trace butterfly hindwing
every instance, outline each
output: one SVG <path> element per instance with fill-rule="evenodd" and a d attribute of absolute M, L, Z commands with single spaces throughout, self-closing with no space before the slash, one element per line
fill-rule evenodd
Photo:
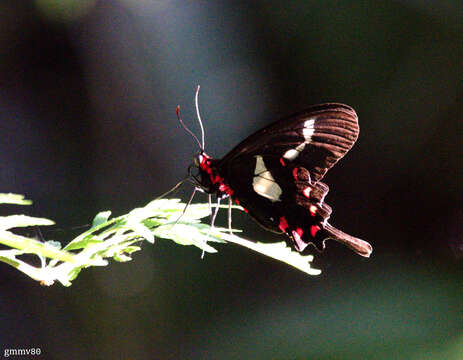
<path fill-rule="evenodd" d="M 308 170 L 303 167 L 290 169 L 280 163 L 279 158 L 271 155 L 241 156 L 241 161 L 230 164 L 230 170 L 236 175 L 228 179 L 229 186 L 234 189 L 233 197 L 244 207 L 250 216 L 266 229 L 274 232 L 285 233 L 289 236 L 291 245 L 299 251 L 303 251 L 309 243 L 315 244 L 319 249 L 323 249 L 323 238 L 319 232 L 331 213 L 331 208 L 322 201 L 328 191 L 328 186 L 320 182 L 312 186 Z M 311 189 L 311 193 L 307 193 L 307 189 Z"/>

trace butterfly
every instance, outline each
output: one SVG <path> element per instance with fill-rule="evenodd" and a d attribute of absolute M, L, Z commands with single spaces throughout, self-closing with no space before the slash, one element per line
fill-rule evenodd
<path fill-rule="evenodd" d="M 202 144 L 198 139 L 182 122 L 177 108 L 178 119 L 186 129 L 196 140 L 200 148 L 189 170 L 197 189 L 214 196 L 219 200 L 226 198 L 241 206 L 259 225 L 270 231 L 286 235 L 288 244 L 298 252 L 303 252 L 310 243 L 320 251 L 324 250 L 326 239 L 332 239 L 345 245 L 361 256 L 369 257 L 373 247 L 367 242 L 347 234 L 327 223 L 333 209 L 323 201 L 330 188 L 321 180 L 328 170 L 352 148 L 359 134 L 358 118 L 356 112 L 349 106 L 337 103 L 329 103 L 313 106 L 303 111 L 269 125 L 245 139 L 221 159 L 216 159 L 208 155 L 204 150 L 204 131 L 199 113 L 198 102 L 199 85 L 195 96 L 198 119 L 200 123 L 202 135 Z M 196 175 L 192 175 L 192 168 L 196 169 Z M 229 226 L 232 220 L 229 212 Z"/>

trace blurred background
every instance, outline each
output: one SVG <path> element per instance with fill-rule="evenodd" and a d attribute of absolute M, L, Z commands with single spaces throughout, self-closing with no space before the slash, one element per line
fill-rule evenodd
<path fill-rule="evenodd" d="M 329 101 L 343 102 L 355 108 L 360 118 L 360 137 L 352 152 L 324 177 L 331 189 L 325 201 L 334 208 L 330 223 L 373 244 L 374 252 L 368 260 L 333 242 L 314 260 L 323 273 L 313 278 L 285 265 L 233 245 L 218 246 L 219 253 L 200 258 L 201 250 L 160 240 L 135 254 L 132 262 L 84 270 L 69 289 L 59 284 L 45 288 L 2 262 L 0 290 L 0 342 L 2 349 L 40 347 L 44 359 L 463 359 L 463 225 L 463 145 L 463 3 L 459 1 L 398 0 L 394 1 L 236 1 L 37 0 L 0 2 L 0 192 L 17 192 L 34 201 L 32 208 L 9 207 L 9 212 L 52 218 L 58 225 L 53 229 L 43 229 L 44 238 L 67 242 L 80 232 L 73 227 L 89 223 L 97 212 L 110 209 L 116 217 L 149 202 L 182 179 L 198 147 L 179 125 L 174 110 L 180 103 L 184 120 L 196 133 L 198 129 L 193 105 L 196 85 L 201 84 L 200 105 L 206 132 L 206 151 L 219 158 L 245 137 L 269 123 L 314 104 Z M 252 220 L 237 212 L 232 219 L 250 240 L 283 240 L 260 229 Z M 192 189 L 187 187 L 175 195 L 187 201 Z M 227 223 L 224 213 L 217 223 Z"/>

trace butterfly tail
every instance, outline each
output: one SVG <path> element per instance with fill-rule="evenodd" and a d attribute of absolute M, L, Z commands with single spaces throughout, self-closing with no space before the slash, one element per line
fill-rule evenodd
<path fill-rule="evenodd" d="M 372 246 L 367 242 L 360 239 L 347 234 L 336 228 L 327 223 L 326 222 L 324 229 L 328 234 L 329 238 L 339 242 L 348 247 L 355 252 L 360 255 L 365 257 L 369 257 L 372 251 Z"/>

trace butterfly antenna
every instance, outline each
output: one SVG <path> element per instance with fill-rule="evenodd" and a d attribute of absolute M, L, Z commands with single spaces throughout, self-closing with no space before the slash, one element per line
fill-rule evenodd
<path fill-rule="evenodd" d="M 176 111 L 177 117 L 183 128 L 194 138 L 201 150 L 205 149 L 204 148 L 201 144 L 197 137 L 195 135 L 184 123 L 180 116 L 180 106 L 178 105 L 176 109 Z M 202 125 L 201 126 L 202 128 Z"/>
<path fill-rule="evenodd" d="M 199 103 L 198 99 L 199 95 L 200 85 L 198 85 L 196 90 L 195 97 L 195 104 L 197 116 L 200 125 L 201 131 L 202 147 L 200 148 L 204 150 L 205 146 L 205 134 L 204 129 L 200 115 L 199 108 Z"/>

